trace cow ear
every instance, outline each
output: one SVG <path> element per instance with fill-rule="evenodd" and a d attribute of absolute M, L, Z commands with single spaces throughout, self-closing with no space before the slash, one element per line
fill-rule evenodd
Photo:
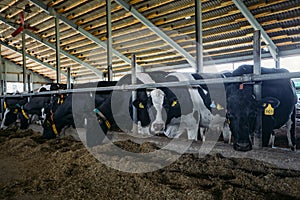
<path fill-rule="evenodd" d="M 271 105 L 273 109 L 274 108 L 275 109 L 276 108 L 280 105 L 280 101 L 276 98 L 272 97 L 266 97 L 262 99 L 260 103 L 260 105 L 264 108 L 265 108 L 269 105 Z"/>
<path fill-rule="evenodd" d="M 259 107 L 261 107 L 264 111 L 263 110 L 264 114 L 264 115 L 269 116 L 273 116 L 275 113 L 275 109 L 280 105 L 280 101 L 278 99 L 271 97 L 267 97 L 263 99 L 259 102 Z"/>
<path fill-rule="evenodd" d="M 137 108 L 140 109 L 144 109 L 145 107 L 145 105 L 139 100 L 137 99 L 133 101 L 133 105 Z"/>
<path fill-rule="evenodd" d="M 171 107 L 177 107 L 179 104 L 178 99 L 174 97 L 175 98 L 171 98 L 169 101 Z"/>

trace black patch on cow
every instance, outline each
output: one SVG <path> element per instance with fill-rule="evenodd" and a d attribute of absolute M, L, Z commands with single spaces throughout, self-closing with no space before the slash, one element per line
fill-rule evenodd
<path fill-rule="evenodd" d="M 194 119 L 197 121 L 199 120 L 199 115 L 198 111 L 194 111 L 193 114 Z"/>

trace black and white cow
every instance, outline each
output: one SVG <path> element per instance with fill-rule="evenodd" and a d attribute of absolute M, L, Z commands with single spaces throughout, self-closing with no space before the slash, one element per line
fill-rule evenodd
<path fill-rule="evenodd" d="M 199 85 L 194 87 L 189 86 L 172 88 L 163 87 L 137 90 L 137 97 L 131 105 L 131 93 L 124 94 L 124 91 L 114 91 L 111 97 L 96 110 L 100 118 L 100 126 L 105 134 L 109 128 L 108 124 L 116 124 L 116 119 L 126 119 L 128 116 L 128 108 L 130 113 L 132 108 L 132 104 L 137 108 L 137 119 L 141 124 L 140 133 L 145 134 L 159 134 L 163 133 L 170 137 L 178 137 L 186 130 L 189 139 L 197 140 L 199 125 L 203 127 L 209 127 L 211 123 L 215 120 L 215 117 L 208 108 L 210 105 L 207 94 L 209 92 Z M 183 81 L 195 80 L 192 74 L 184 73 L 151 72 L 149 73 L 138 73 L 138 83 L 157 83 Z M 118 125 L 121 124 L 122 128 L 120 129 L 130 131 L 132 127 L 132 121 L 131 120 L 124 120 L 124 124 L 119 120 Z M 125 76 L 117 84 L 130 84 L 131 82 L 130 76 Z M 115 106 L 117 109 L 124 108 L 121 112 L 114 112 Z M 225 99 L 225 89 L 223 89 L 223 99 Z M 222 117 L 223 122 L 225 121 L 225 117 Z"/>
<path fill-rule="evenodd" d="M 46 138 L 53 138 L 61 132 L 63 128 L 67 126 L 76 124 L 78 126 L 83 126 L 85 120 L 88 116 L 88 111 L 92 111 L 96 106 L 98 106 L 104 102 L 106 98 L 110 95 L 111 91 L 104 91 L 100 92 L 96 92 L 95 95 L 91 93 L 82 93 L 70 94 L 65 98 L 63 103 L 55 110 L 50 109 L 48 113 L 47 118 L 43 124 L 43 136 Z M 101 81 L 94 83 L 89 83 L 74 85 L 74 89 L 85 88 L 93 88 L 99 87 L 114 86 L 116 83 L 116 81 Z"/>
<path fill-rule="evenodd" d="M 99 133 L 95 133 L 95 127 L 100 126 L 104 136 L 111 127 L 117 127 L 121 129 L 126 132 L 132 131 L 132 114 L 133 103 L 136 107 L 137 115 L 137 121 L 139 121 L 139 133 L 150 135 L 149 125 L 151 120 L 148 112 L 149 106 L 149 100 L 147 93 L 151 93 L 145 89 L 137 89 L 136 91 L 138 100 L 132 102 L 132 91 L 127 90 L 125 91 L 118 91 L 120 90 L 113 91 L 111 95 L 107 98 L 105 102 L 99 106 L 94 110 L 97 114 L 98 122 L 99 123 L 87 126 L 87 138 L 97 138 L 98 134 Z M 149 84 L 156 83 L 155 79 L 162 79 L 167 74 L 164 72 L 159 73 L 157 72 L 153 72 L 149 73 L 137 73 L 137 84 Z M 119 80 L 117 84 L 118 86 L 127 85 L 132 83 L 131 75 L 125 75 Z M 90 146 L 100 143 L 101 138 L 92 143 L 92 139 L 87 139 L 87 142 L 90 142 Z"/>
<path fill-rule="evenodd" d="M 2 104 L 1 106 L 3 109 L 2 117 L 1 128 L 2 129 L 6 128 L 16 122 L 18 117 L 25 116 L 27 117 L 26 113 L 22 110 L 22 106 L 27 102 L 27 98 L 23 97 L 6 97 L 2 99 Z"/>
<path fill-rule="evenodd" d="M 295 93 L 295 88 L 293 82 L 289 79 L 280 79 L 274 80 L 262 81 L 262 100 L 258 101 L 255 99 L 253 89 L 253 84 L 244 84 L 234 83 L 227 86 L 227 117 L 230 122 L 230 128 L 234 138 L 234 150 L 247 151 L 252 149 L 252 142 L 251 137 L 254 131 L 257 113 L 262 111 L 262 145 L 267 146 L 273 129 L 277 129 L 287 123 L 288 131 L 288 142 L 291 149 L 295 150 L 295 105 L 297 101 L 297 97 Z M 239 76 L 245 74 L 249 74 L 253 73 L 253 65 L 242 65 L 231 74 L 234 76 Z M 261 70 L 262 74 L 283 73 L 287 73 L 288 71 L 284 69 L 274 69 L 262 68 Z"/>
<path fill-rule="evenodd" d="M 153 91 L 152 90 L 151 99 L 156 114 L 155 119 L 151 124 L 151 131 L 159 131 L 155 129 L 157 121 L 162 113 L 166 112 L 168 116 L 171 120 L 164 125 L 165 129 L 164 134 L 169 137 L 174 138 L 179 137 L 185 130 L 189 139 L 198 140 L 198 129 L 203 130 L 203 128 L 222 127 L 225 120 L 225 89 L 223 84 L 218 84 L 208 85 L 204 84 L 202 85 L 198 85 L 182 87 L 170 88 L 162 90 L 159 88 Z M 160 82 L 166 82 L 200 80 L 204 80 L 207 78 L 217 78 L 222 76 L 219 74 L 209 74 L 201 74 L 203 75 L 186 73 L 170 73 Z M 169 107 L 169 110 L 165 107 L 161 96 L 157 95 L 153 92 L 160 93 L 159 90 L 163 91 L 165 95 L 165 101 L 169 101 L 168 92 L 171 90 L 175 94 L 177 107 Z M 205 136 L 201 130 L 201 140 L 205 141 Z M 219 112 L 223 109 L 223 113 Z"/>
<path fill-rule="evenodd" d="M 46 95 L 37 96 L 33 96 L 30 100 L 30 101 L 25 104 L 22 108 L 22 112 L 25 112 L 28 117 L 27 118 L 23 116 L 20 117 L 20 125 L 21 129 L 27 129 L 29 125 L 35 121 L 36 123 L 41 125 L 44 121 L 46 119 L 46 115 L 49 114 L 50 110 L 54 112 L 57 108 L 60 104 L 61 105 L 66 97 L 66 94 L 54 94 L 56 95 L 44 94 Z"/>
<path fill-rule="evenodd" d="M 45 106 L 49 104 L 52 98 L 57 99 L 61 99 L 61 97 L 51 97 L 51 95 L 45 95 L 41 96 L 33 96 L 28 103 L 27 98 L 17 98 L 14 100 L 9 100 L 12 102 L 18 101 L 18 99 L 22 99 L 22 101 L 17 103 L 15 109 L 7 109 L 5 113 L 4 114 L 2 124 L 3 122 L 3 126 L 12 124 L 12 123 L 16 122 L 17 118 L 21 119 L 20 120 L 20 128 L 23 129 L 27 129 L 31 121 L 33 116 L 41 116 L 42 110 Z M 66 88 L 66 84 L 49 83 L 42 86 L 38 89 L 38 93 L 48 91 L 52 91 Z"/>

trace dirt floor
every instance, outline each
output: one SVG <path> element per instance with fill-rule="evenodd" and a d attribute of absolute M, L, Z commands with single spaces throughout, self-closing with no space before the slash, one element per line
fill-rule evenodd
<path fill-rule="evenodd" d="M 45 140 L 41 138 L 40 133 L 31 130 L 21 131 L 11 130 L 0 131 L 0 199 L 103 199 L 256 199 L 300 199 L 300 171 L 280 168 L 272 164 L 248 158 L 225 158 L 221 153 L 213 153 L 200 158 L 194 154 L 185 154 L 172 164 L 156 171 L 145 173 L 128 173 L 109 168 L 100 162 L 88 152 L 82 143 L 69 137 L 59 139 Z M 159 148 L 153 143 L 138 144 L 127 140 L 115 142 L 117 146 L 131 152 L 152 152 Z M 111 156 L 107 150 L 102 157 Z M 148 160 L 150 165 L 153 160 Z"/>

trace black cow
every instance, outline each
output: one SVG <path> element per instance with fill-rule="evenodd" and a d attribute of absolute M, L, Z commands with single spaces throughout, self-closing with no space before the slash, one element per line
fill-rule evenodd
<path fill-rule="evenodd" d="M 110 95 L 111 91 L 104 91 L 100 92 L 96 92 L 95 95 L 92 93 L 83 93 L 69 94 L 65 99 L 63 103 L 54 111 L 50 109 L 49 114 L 47 118 L 43 124 L 43 136 L 46 138 L 52 138 L 56 137 L 56 135 L 60 133 L 63 128 L 69 125 L 74 125 L 74 124 L 78 127 L 82 127 L 86 118 L 88 117 L 90 111 L 104 102 L 106 98 Z M 74 89 L 85 88 L 91 88 L 102 87 L 113 86 L 118 82 L 114 81 L 98 81 L 100 82 L 74 85 Z"/>
<path fill-rule="evenodd" d="M 246 84 L 233 83 L 226 87 L 227 97 L 227 117 L 230 123 L 230 128 L 233 134 L 234 140 L 234 150 L 247 151 L 252 149 L 252 142 L 251 137 L 254 131 L 257 113 L 262 112 L 262 146 L 268 146 L 269 139 L 273 129 L 277 129 L 287 123 L 288 127 L 288 132 L 289 146 L 293 149 L 295 149 L 295 106 L 297 99 L 294 85 L 290 79 L 280 79 L 274 80 L 262 81 L 262 100 L 258 101 L 255 99 L 253 89 L 253 84 Z M 253 73 L 253 65 L 242 65 L 231 74 L 234 76 L 239 76 L 245 74 L 249 74 Z M 261 70 L 262 74 L 283 73 L 287 73 L 288 71 L 284 69 L 274 69 L 262 68 Z"/>

